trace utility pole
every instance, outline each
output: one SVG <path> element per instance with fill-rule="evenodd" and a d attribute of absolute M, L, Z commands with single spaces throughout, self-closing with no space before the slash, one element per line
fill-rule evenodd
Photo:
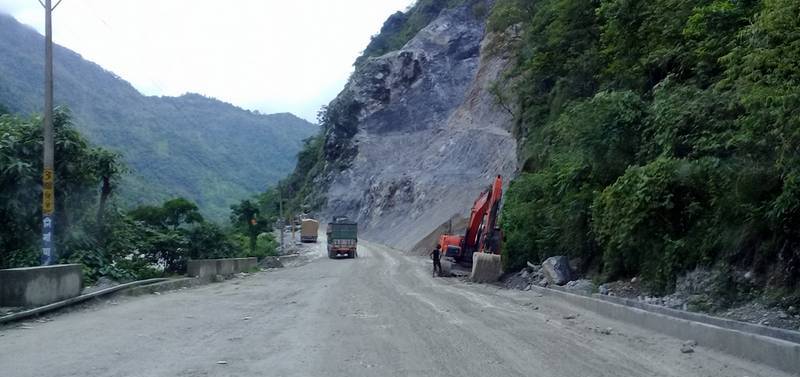
<path fill-rule="evenodd" d="M 278 184 L 279 202 L 279 218 L 280 248 L 280 254 L 283 255 L 284 253 L 284 226 L 285 220 L 283 217 L 283 205 L 282 190 L 282 186 Z"/>
<path fill-rule="evenodd" d="M 290 241 L 291 245 L 294 245 L 296 241 L 296 238 L 295 219 L 294 215 L 288 215 L 287 217 L 289 224 L 291 227 L 291 237 Z"/>
<path fill-rule="evenodd" d="M 54 138 L 53 115 L 53 52 L 52 29 L 52 13 L 62 0 L 59 0 L 53 7 L 52 0 L 39 1 L 45 9 L 45 100 L 43 134 L 43 168 L 42 185 L 43 189 L 42 206 L 42 246 L 41 265 L 53 265 L 56 261 L 56 253 L 54 245 L 55 220 L 55 205 L 54 184 L 55 180 L 54 163 Z"/>

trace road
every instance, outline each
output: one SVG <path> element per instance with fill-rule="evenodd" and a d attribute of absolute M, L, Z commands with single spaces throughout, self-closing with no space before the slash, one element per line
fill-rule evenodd
<path fill-rule="evenodd" d="M 473 285 L 457 279 L 431 278 L 427 260 L 373 244 L 363 244 L 358 259 L 331 260 L 320 257 L 304 265 L 270 271 L 192 289 L 108 301 L 53 316 L 52 321 L 26 323 L 0 329 L 0 377 L 115 376 L 537 376 L 560 377 L 607 376 L 742 376 L 785 377 L 789 375 L 700 347 L 692 354 L 680 354 L 681 341 L 600 317 L 548 297 L 539 297 L 531 292 L 511 291 L 488 285 Z M 610 336 L 597 329 L 614 328 Z M 563 319 L 570 314 L 577 314 L 576 319 Z"/>

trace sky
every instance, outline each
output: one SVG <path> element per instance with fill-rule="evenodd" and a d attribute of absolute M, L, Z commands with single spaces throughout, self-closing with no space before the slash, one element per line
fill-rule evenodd
<path fill-rule="evenodd" d="M 342 90 L 352 70 L 352 64 L 390 14 L 408 9 L 414 0 L 71 0 L 63 0 L 53 13 L 54 42 L 70 49 L 130 82 L 143 94 L 177 96 L 189 92 L 211 96 L 244 108 L 264 113 L 291 112 L 310 121 L 316 121 L 316 113 Z M 8 14 L 44 33 L 44 11 L 37 0 L 0 0 L 0 12 Z"/>

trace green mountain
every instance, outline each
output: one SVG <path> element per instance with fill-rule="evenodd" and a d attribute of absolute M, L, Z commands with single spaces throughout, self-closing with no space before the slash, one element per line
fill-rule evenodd
<path fill-rule="evenodd" d="M 67 106 L 72 112 L 78 129 L 94 143 L 119 152 L 131 171 L 120 188 L 124 200 L 132 204 L 159 201 L 169 197 L 183 196 L 196 202 L 211 218 L 223 218 L 231 204 L 276 182 L 291 171 L 304 139 L 316 133 L 316 126 L 291 114 L 264 115 L 244 110 L 230 104 L 196 94 L 188 94 L 178 97 L 151 97 L 142 95 L 130 83 L 64 47 L 54 46 L 55 104 Z M 0 103 L 14 112 L 26 115 L 41 111 L 43 98 L 43 36 L 7 15 L 0 15 Z"/>

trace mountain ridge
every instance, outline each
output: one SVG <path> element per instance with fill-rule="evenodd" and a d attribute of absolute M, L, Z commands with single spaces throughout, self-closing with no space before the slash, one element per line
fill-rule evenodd
<path fill-rule="evenodd" d="M 237 200 L 262 190 L 290 172 L 304 139 L 313 135 L 317 129 L 315 125 L 289 113 L 262 114 L 198 93 L 185 93 L 179 96 L 147 96 L 116 74 L 62 46 L 54 45 L 55 99 L 57 105 L 66 105 L 73 113 L 77 128 L 94 143 L 121 153 L 131 172 L 121 183 L 123 201 L 133 204 L 157 201 L 176 196 L 184 196 L 198 203 L 207 215 L 220 219 L 224 211 Z M 9 15 L 0 14 L 0 50 L 5 51 L 0 58 L 0 102 L 13 112 L 24 115 L 40 112 L 43 95 L 43 36 L 31 27 L 20 23 Z"/>

